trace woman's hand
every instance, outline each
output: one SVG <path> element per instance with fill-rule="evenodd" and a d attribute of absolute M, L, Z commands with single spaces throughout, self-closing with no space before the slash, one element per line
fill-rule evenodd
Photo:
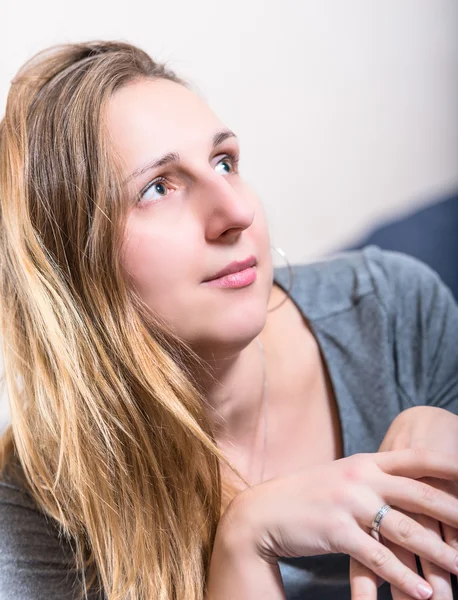
<path fill-rule="evenodd" d="M 392 423 L 380 447 L 381 452 L 409 448 L 428 448 L 450 454 L 458 463 L 458 416 L 441 408 L 420 406 L 402 412 Z M 453 596 L 450 577 L 450 573 L 429 561 L 424 557 L 420 557 L 421 565 L 426 579 L 433 589 L 433 597 L 445 600 L 452 600 Z M 377 575 L 351 557 L 350 566 L 350 579 L 352 590 L 356 595 L 366 594 L 368 599 L 376 599 Z M 456 528 L 424 515 L 405 513 L 420 524 L 439 540 L 443 540 L 450 546 L 458 549 L 458 532 Z M 385 544 L 402 562 L 413 570 L 416 570 L 415 555 L 385 538 Z M 435 488 L 454 496 L 458 496 L 458 485 L 453 481 L 446 481 L 435 478 L 424 478 L 420 480 Z M 404 600 L 407 596 L 398 589 L 391 586 L 393 600 Z"/>
<path fill-rule="evenodd" d="M 444 409 L 430 406 L 416 406 L 403 411 L 394 419 L 385 436 L 379 449 L 380 452 L 391 450 L 414 448 L 425 448 L 447 453 L 458 457 L 458 416 Z"/>
<path fill-rule="evenodd" d="M 275 563 L 278 557 L 297 557 L 342 552 L 348 554 L 381 578 L 388 581 L 410 598 L 429 598 L 432 591 L 427 582 L 401 560 L 387 547 L 369 535 L 373 519 L 382 505 L 389 504 L 393 507 L 383 519 L 383 536 L 405 551 L 417 554 L 445 571 L 458 573 L 458 551 L 405 513 L 420 514 L 445 523 L 454 528 L 458 526 L 458 499 L 417 479 L 424 477 L 438 478 L 449 481 L 458 478 L 458 463 L 449 455 L 429 450 L 400 450 L 370 454 L 359 454 L 310 469 L 300 470 L 286 477 L 275 478 L 241 492 L 232 502 L 225 514 L 226 530 L 236 537 L 231 547 L 243 547 L 248 554 L 256 554 L 269 563 Z M 357 598 L 356 592 L 352 592 L 352 598 Z"/>

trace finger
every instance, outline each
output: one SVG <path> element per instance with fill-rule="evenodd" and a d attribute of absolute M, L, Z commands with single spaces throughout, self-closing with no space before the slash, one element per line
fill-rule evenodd
<path fill-rule="evenodd" d="M 427 582 L 414 571 L 402 563 L 393 553 L 390 549 L 378 542 L 354 523 L 348 526 L 345 537 L 337 542 L 340 549 L 364 565 L 378 576 L 392 584 L 411 597 L 419 599 L 431 598 L 432 590 Z"/>
<path fill-rule="evenodd" d="M 383 538 L 385 546 L 390 549 L 393 553 L 401 562 L 412 570 L 412 571 L 417 572 L 417 568 L 416 564 L 415 555 L 407 550 L 403 548 L 384 538 Z M 393 600 L 410 600 L 410 596 L 398 588 L 391 584 L 391 592 Z"/>
<path fill-rule="evenodd" d="M 397 476 L 383 476 L 383 496 L 386 502 L 410 513 L 423 514 L 454 527 L 458 527 L 458 498 L 454 495 L 445 490 L 432 485 L 424 480 L 413 480 L 405 477 Z"/>
<path fill-rule="evenodd" d="M 443 523 L 441 523 L 441 527 L 444 540 L 447 544 L 454 548 L 458 549 L 458 530 Z M 453 598 L 458 598 L 458 586 L 457 577 L 452 574 L 451 579 L 452 593 L 454 594 Z"/>
<path fill-rule="evenodd" d="M 388 540 L 399 546 L 432 562 L 442 568 L 451 573 L 458 573 L 458 555 L 457 550 L 449 546 L 439 537 L 432 532 L 426 529 L 415 519 L 397 509 L 393 508 L 384 515 L 380 525 L 380 532 L 383 536 L 384 540 Z"/>
<path fill-rule="evenodd" d="M 350 557 L 350 578 L 351 600 L 377 600 L 377 575 L 353 557 Z"/>
<path fill-rule="evenodd" d="M 450 573 L 430 561 L 425 558 L 420 558 L 422 568 L 424 577 L 433 588 L 433 598 L 441 598 L 441 600 L 453 600 L 453 595 L 451 583 Z M 415 518 L 423 527 L 438 539 L 442 541 L 442 534 L 439 522 L 423 515 L 416 515 Z"/>
<path fill-rule="evenodd" d="M 377 453 L 374 457 L 375 462 L 385 473 L 395 475 L 401 475 L 408 478 L 417 479 L 423 477 L 435 477 L 448 480 L 458 480 L 458 462 L 455 455 L 436 451 L 424 448 L 418 448 L 414 449 L 404 449 Z"/>
<path fill-rule="evenodd" d="M 431 478 L 424 478 L 422 481 L 447 493 L 451 496 L 458 497 L 458 484 L 454 482 Z M 449 545 L 458 550 L 458 529 L 443 522 L 443 515 L 441 515 L 440 522 L 440 527 L 444 541 Z"/>
<path fill-rule="evenodd" d="M 458 498 L 458 483 L 434 478 L 423 478 L 419 480 L 445 492 L 451 496 Z M 440 528 L 442 533 L 442 537 L 447 544 L 458 550 L 458 529 L 443 522 L 443 513 L 440 518 Z"/>
<path fill-rule="evenodd" d="M 458 485 L 456 482 L 432 477 L 424 477 L 419 479 L 419 481 L 422 481 L 437 488 L 442 490 L 453 496 L 458 497 Z"/>
<path fill-rule="evenodd" d="M 458 549 L 458 529 L 450 526 L 444 523 L 441 523 L 442 532 L 444 540 L 447 544 L 454 548 Z"/>

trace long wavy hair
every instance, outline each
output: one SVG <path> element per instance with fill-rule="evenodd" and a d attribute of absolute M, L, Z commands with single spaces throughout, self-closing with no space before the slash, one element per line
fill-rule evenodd
<path fill-rule="evenodd" d="M 216 529 L 225 502 L 219 462 L 226 461 L 216 445 L 204 398 L 193 376 L 198 358 L 176 338 L 129 287 L 121 263 L 126 208 L 119 167 L 109 143 L 104 117 L 108 100 L 117 89 L 139 78 L 163 78 L 186 85 L 164 65 L 154 62 L 144 51 L 127 43 L 96 41 L 56 46 L 34 56 L 20 70 L 12 82 L 0 131 L 0 318 L 6 386 L 12 422 L 0 440 L 0 455 L 3 468 L 16 460 L 28 489 L 40 509 L 58 523 L 61 534 L 73 543 L 76 570 L 82 574 L 82 597 L 91 589 L 98 589 L 110 600 L 201 600 L 205 594 L 205 585 Z"/>

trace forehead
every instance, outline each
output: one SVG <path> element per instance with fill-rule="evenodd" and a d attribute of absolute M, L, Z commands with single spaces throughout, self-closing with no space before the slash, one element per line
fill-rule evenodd
<path fill-rule="evenodd" d="M 194 150 L 198 146 L 210 146 L 214 133 L 225 127 L 222 123 L 199 96 L 180 84 L 165 79 L 135 81 L 116 91 L 108 103 L 107 114 L 107 127 L 111 141 L 129 169 L 146 159 L 169 152 L 185 153 Z"/>

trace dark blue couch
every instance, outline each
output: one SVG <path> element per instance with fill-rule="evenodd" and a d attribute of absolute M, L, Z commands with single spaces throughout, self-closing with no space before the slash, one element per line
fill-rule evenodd
<path fill-rule="evenodd" d="M 386 224 L 374 230 L 366 237 L 352 247 L 359 248 L 369 244 L 374 244 L 382 248 L 403 252 L 416 257 L 432 267 L 441 277 L 451 290 L 458 301 L 458 191 L 457 193 L 403 218 Z"/>

